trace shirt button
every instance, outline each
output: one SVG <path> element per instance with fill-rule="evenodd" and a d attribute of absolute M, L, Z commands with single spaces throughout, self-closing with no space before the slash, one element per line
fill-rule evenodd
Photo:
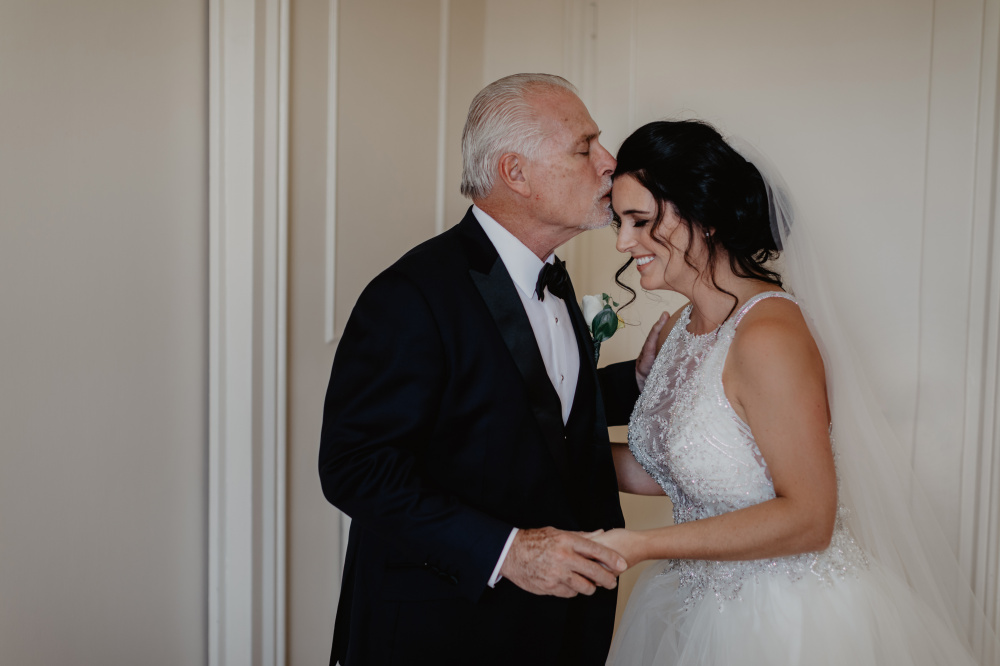
<path fill-rule="evenodd" d="M 555 319 L 555 323 L 558 323 L 559 321 L 559 319 L 557 315 L 554 319 Z"/>
<path fill-rule="evenodd" d="M 565 376 L 561 374 L 560 377 L 560 382 L 563 383 L 565 379 L 564 377 Z"/>

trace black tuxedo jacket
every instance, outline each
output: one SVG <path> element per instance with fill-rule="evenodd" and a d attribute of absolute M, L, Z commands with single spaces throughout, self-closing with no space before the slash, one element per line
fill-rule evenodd
<path fill-rule="evenodd" d="M 351 666 L 401 664 L 604 664 L 612 632 L 617 593 L 599 588 L 593 596 L 564 599 L 531 595 L 503 579 L 493 589 L 486 585 L 512 528 L 550 527 L 587 531 L 623 526 L 599 380 L 613 387 L 616 418 L 626 418 L 638 393 L 631 362 L 594 371 L 592 343 L 574 296 L 568 303 L 582 356 L 579 378 L 569 423 L 563 424 L 559 399 L 549 380 L 528 319 L 514 285 L 496 251 L 470 211 L 459 225 L 414 249 L 370 283 L 357 302 L 336 353 L 325 403 L 319 465 L 323 490 L 328 500 L 353 518 L 330 660 Z"/>

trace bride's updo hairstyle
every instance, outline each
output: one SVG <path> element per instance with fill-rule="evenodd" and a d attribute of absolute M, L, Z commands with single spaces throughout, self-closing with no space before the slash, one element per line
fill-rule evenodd
<path fill-rule="evenodd" d="M 671 206 L 690 233 L 684 261 L 696 269 L 689 257 L 696 234 L 704 238 L 708 249 L 709 276 L 716 287 L 714 266 L 720 251 L 724 251 L 734 274 L 741 277 L 758 279 L 781 287 L 781 276 L 764 265 L 778 256 L 779 248 L 772 235 L 767 192 L 760 172 L 729 145 L 713 127 L 701 121 L 656 121 L 642 126 L 624 141 L 619 150 L 613 179 L 630 175 L 651 193 L 656 203 L 655 219 L 650 223 L 650 234 L 659 244 L 668 244 L 655 233 L 664 216 L 665 206 Z M 616 274 L 616 282 L 634 294 L 633 290 L 620 283 L 620 276 L 631 263 L 630 259 Z M 621 223 L 616 214 L 613 224 L 617 231 Z"/>

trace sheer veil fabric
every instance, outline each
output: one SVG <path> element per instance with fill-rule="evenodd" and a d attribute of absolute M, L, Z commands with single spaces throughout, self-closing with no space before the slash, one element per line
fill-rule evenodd
<path fill-rule="evenodd" d="M 842 504 L 848 508 L 848 528 L 872 560 L 884 568 L 898 573 L 956 634 L 963 638 L 980 664 L 997 664 L 1000 657 L 997 635 L 985 616 L 982 600 L 976 597 L 951 547 L 937 523 L 929 501 L 915 479 L 909 456 L 884 417 L 836 308 L 828 286 L 837 275 L 817 250 L 816 231 L 808 219 L 793 218 L 792 200 L 778 172 L 762 154 L 744 141 L 731 140 L 731 145 L 760 171 L 768 191 L 772 230 L 782 249 L 780 269 L 785 286 L 798 300 L 823 357 L 825 365 Z"/>

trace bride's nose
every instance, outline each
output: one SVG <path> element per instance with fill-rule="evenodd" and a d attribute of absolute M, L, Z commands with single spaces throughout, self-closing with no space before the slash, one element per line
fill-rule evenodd
<path fill-rule="evenodd" d="M 622 222 L 617 232 L 616 243 L 616 249 L 622 253 L 627 253 L 634 245 L 633 229 L 623 222 Z"/>

